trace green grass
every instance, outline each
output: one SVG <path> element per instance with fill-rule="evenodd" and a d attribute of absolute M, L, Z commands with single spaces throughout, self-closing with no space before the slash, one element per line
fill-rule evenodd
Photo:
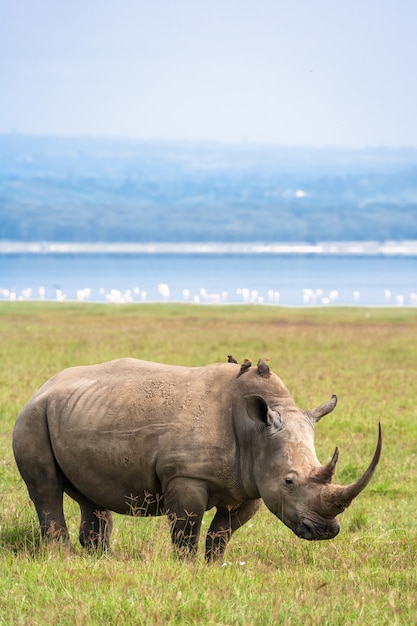
<path fill-rule="evenodd" d="M 41 303 L 0 303 L 0 624 L 42 625 L 47 622 L 62 625 L 129 624 L 298 625 L 416 624 L 417 604 L 417 522 L 416 518 L 417 456 L 417 309 L 365 309 L 357 308 L 289 309 L 253 306 L 129 305 L 125 306 Z M 284 380 L 298 405 L 306 409 L 320 404 L 335 392 L 340 400 L 336 409 L 316 426 L 316 451 L 322 462 L 327 462 L 337 444 L 341 449 L 336 481 L 352 482 L 368 465 L 376 443 L 378 420 L 382 422 L 384 439 L 381 463 L 371 484 L 340 517 L 341 533 L 331 541 L 309 543 L 298 539 L 264 508 L 234 535 L 228 547 L 224 566 L 204 564 L 202 544 L 195 563 L 177 562 L 172 553 L 166 519 L 133 519 L 115 515 L 111 553 L 102 555 L 85 554 L 77 542 L 78 509 L 68 498 L 64 503 L 71 536 L 72 549 L 41 545 L 35 511 L 12 458 L 11 437 L 14 421 L 21 407 L 45 380 L 64 367 L 130 356 L 175 364 L 196 365 L 225 360 L 230 352 L 240 359 L 267 357 L 273 370 Z M 213 512 L 207 512 L 203 529 L 208 527 Z"/>

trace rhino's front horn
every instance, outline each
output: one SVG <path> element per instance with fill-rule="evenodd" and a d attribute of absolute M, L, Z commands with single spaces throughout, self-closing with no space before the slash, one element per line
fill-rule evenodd
<path fill-rule="evenodd" d="M 326 489 L 327 493 L 323 494 L 325 502 L 324 504 L 326 509 L 330 509 L 331 515 L 335 516 L 340 513 L 349 506 L 353 499 L 367 486 L 371 479 L 379 462 L 382 448 L 382 430 L 380 422 L 378 428 L 378 440 L 375 452 L 371 462 L 369 466 L 362 476 L 349 486 L 332 485 L 328 485 Z"/>
<path fill-rule="evenodd" d="M 333 394 L 329 400 L 323 404 L 307 412 L 307 414 L 313 423 L 317 422 L 324 416 L 333 411 L 337 403 L 337 396 Z"/>

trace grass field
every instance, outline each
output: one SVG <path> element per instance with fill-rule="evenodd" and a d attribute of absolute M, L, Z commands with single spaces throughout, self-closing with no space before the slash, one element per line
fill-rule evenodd
<path fill-rule="evenodd" d="M 187 305 L 109 305 L 34 303 L 0 303 L 0 463 L 0 624 L 44 625 L 171 624 L 249 625 L 388 625 L 417 623 L 417 526 L 416 503 L 417 471 L 417 309 L 369 309 L 355 308 L 291 309 L 252 306 L 202 307 Z M 16 467 L 11 450 L 11 435 L 17 412 L 44 381 L 67 366 L 100 362 L 125 355 L 173 364 L 198 365 L 224 360 L 231 351 L 238 359 L 268 357 L 271 368 L 284 380 L 299 407 L 309 409 L 338 394 L 338 407 L 316 426 L 316 451 L 321 462 L 327 462 L 337 444 L 341 448 L 336 481 L 348 484 L 365 470 L 375 449 L 378 420 L 382 422 L 384 440 L 381 462 L 370 485 L 340 517 L 341 533 L 331 541 L 311 543 L 299 539 L 265 508 L 231 538 L 224 566 L 204 564 L 202 544 L 195 563 L 180 562 L 172 556 L 167 519 L 133 519 L 115 515 L 111 553 L 99 555 L 84 554 L 78 543 L 78 509 L 69 499 L 64 503 L 72 541 L 72 550 L 40 544 L 36 514 Z M 203 531 L 213 514 L 207 512 Z"/>

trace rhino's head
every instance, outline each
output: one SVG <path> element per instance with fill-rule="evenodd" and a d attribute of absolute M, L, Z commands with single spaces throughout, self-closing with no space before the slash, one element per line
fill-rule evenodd
<path fill-rule="evenodd" d="M 268 508 L 280 519 L 299 537 L 309 540 L 331 539 L 337 535 L 340 529 L 337 517 L 367 485 L 373 474 L 379 461 L 382 443 L 381 426 L 379 425 L 378 443 L 372 460 L 368 468 L 360 478 L 348 486 L 332 484 L 339 452 L 337 447 L 328 465 L 322 466 L 317 459 L 314 447 L 314 424 L 336 407 L 337 399 L 334 395 L 328 402 L 310 411 L 302 411 L 295 406 L 292 401 L 269 406 L 263 397 L 254 394 L 245 397 L 247 414 L 255 424 L 254 435 L 252 439 L 252 477 L 259 493 Z"/>

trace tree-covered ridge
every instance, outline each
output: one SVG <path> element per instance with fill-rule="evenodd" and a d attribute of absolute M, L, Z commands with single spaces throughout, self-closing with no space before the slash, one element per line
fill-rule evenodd
<path fill-rule="evenodd" d="M 360 150 L 293 148 L 251 145 L 191 144 L 84 138 L 34 137 L 10 134 L 0 136 L 0 239 L 23 241 L 184 242 L 308 241 L 387 240 L 417 239 L 417 149 L 368 149 Z"/>

